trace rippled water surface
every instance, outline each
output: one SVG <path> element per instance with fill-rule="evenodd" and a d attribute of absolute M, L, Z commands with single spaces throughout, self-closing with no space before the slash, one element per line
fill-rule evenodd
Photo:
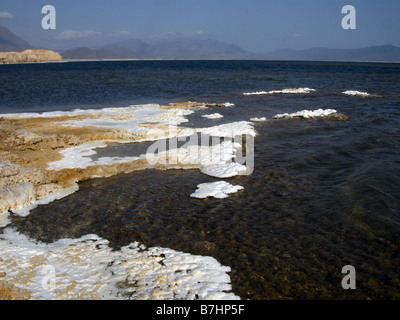
<path fill-rule="evenodd" d="M 254 173 L 227 179 L 229 183 L 242 185 L 244 189 L 224 199 L 197 199 L 189 197 L 199 183 L 219 181 L 195 169 L 158 171 L 153 169 L 83 182 L 78 193 L 34 210 L 26 217 L 13 217 L 11 224 L 20 232 L 47 242 L 94 233 L 109 240 L 115 249 L 134 241 L 212 257 L 232 268 L 231 276 L 234 292 L 245 299 L 275 299 L 279 298 L 316 299 L 400 299 L 399 267 L 400 263 L 400 86 L 400 65 L 385 64 L 241 61 L 159 61 L 155 62 L 100 62 L 7 66 L 0 66 L 0 79 L 10 79 L 0 90 L 0 107 L 3 112 L 36 111 L 121 106 L 142 103 L 166 103 L 179 101 L 232 102 L 236 107 L 195 111 L 182 126 L 203 127 L 263 116 L 271 120 L 256 123 Z M 276 113 L 332 108 L 349 117 L 349 121 L 321 120 L 272 120 Z M 98 156 L 143 154 L 148 145 L 114 145 L 98 151 Z M 243 92 L 308 87 L 317 90 L 306 95 L 243 96 Z M 342 268 L 346 265 L 353 265 L 357 273 L 357 289 L 348 291 L 341 288 Z M 364 98 L 342 95 L 345 90 L 365 91 L 379 96 Z M 225 117 L 218 120 L 204 119 L 201 114 L 220 112 Z"/>

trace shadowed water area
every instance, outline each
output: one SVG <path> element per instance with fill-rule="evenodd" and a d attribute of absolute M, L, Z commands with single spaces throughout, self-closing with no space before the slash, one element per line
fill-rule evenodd
<path fill-rule="evenodd" d="M 152 169 L 82 182 L 79 191 L 65 198 L 35 209 L 26 217 L 11 216 L 11 226 L 35 239 L 51 242 L 64 238 L 74 238 L 93 233 L 110 241 L 110 246 L 116 249 L 135 241 L 151 246 L 159 246 L 190 253 L 211 256 L 232 269 L 230 274 L 234 293 L 245 299 L 399 299 L 400 231 L 400 100 L 400 66 L 387 64 L 301 63 L 235 61 L 231 62 L 146 62 L 85 63 L 54 66 L 15 67 L 0 70 L 14 77 L 20 77 L 23 72 L 52 78 L 62 74 L 66 75 L 63 86 L 58 82 L 60 93 L 51 95 L 45 103 L 38 98 L 36 110 L 63 110 L 59 102 L 66 90 L 77 90 L 76 97 L 63 109 L 85 105 L 84 88 L 77 89 L 71 86 L 82 74 L 86 75 L 85 85 L 95 101 L 109 98 L 110 105 L 127 103 L 190 100 L 220 103 L 228 101 L 234 103 L 234 107 L 199 110 L 187 117 L 189 121 L 180 126 L 204 127 L 261 116 L 271 120 L 256 123 L 254 170 L 251 175 L 224 179 L 211 178 L 196 169 L 159 171 Z M 199 183 L 224 180 L 245 188 L 225 199 L 209 198 L 202 200 L 189 197 Z M 347 122 L 323 119 L 303 120 L 298 119 L 272 120 L 277 113 L 333 108 L 350 118 Z M 94 157 L 139 155 L 145 153 L 150 143 L 114 145 L 99 150 Z M 246 92 L 299 87 L 315 88 L 315 92 L 304 95 L 242 96 Z M 344 290 L 340 284 L 344 275 L 340 272 L 345 264 L 354 266 L 357 273 L 357 290 Z M 345 89 L 370 92 L 380 96 L 364 98 L 344 96 Z M 5 92 L 3 88 L 1 94 L 9 104 L 20 99 L 20 95 Z M 200 116 L 216 112 L 225 118 L 211 121 Z M 99 88 L 112 80 L 119 84 L 104 93 Z M 28 99 L 35 99 L 33 93 L 27 90 Z M 27 104 L 21 111 L 32 110 Z"/>

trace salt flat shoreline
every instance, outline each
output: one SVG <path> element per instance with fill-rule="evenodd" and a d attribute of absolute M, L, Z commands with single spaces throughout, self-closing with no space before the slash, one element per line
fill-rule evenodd
<path fill-rule="evenodd" d="M 73 168 L 62 168 L 58 170 L 49 170 L 48 164 L 63 160 L 60 152 L 89 144 L 96 146 L 107 141 L 124 143 L 142 141 L 146 135 L 142 132 L 131 132 L 125 129 L 114 129 L 92 126 L 82 127 L 70 125 L 64 125 L 66 121 L 93 121 L 105 115 L 100 111 L 81 114 L 67 113 L 26 115 L 20 114 L 0 117 L 0 136 L 3 140 L 0 149 L 0 184 L 1 190 L 0 197 L 1 211 L 7 210 L 0 220 L 0 227 L 7 227 L 9 214 L 25 215 L 38 204 L 44 204 L 63 197 L 78 190 L 78 182 L 93 178 L 106 177 L 123 172 L 127 173 L 136 170 L 143 170 L 150 167 L 164 170 L 170 168 L 200 168 L 200 165 L 173 165 L 163 164 L 149 166 L 147 159 L 135 159 L 121 163 L 114 161 L 101 165 L 92 165 L 82 168 L 79 163 L 80 156 L 78 151 L 78 164 L 75 158 Z M 107 240 L 96 237 L 91 240 L 102 245 L 105 249 L 100 251 L 87 245 L 86 237 L 72 241 L 70 245 L 59 247 L 65 240 L 54 246 L 38 244 L 11 229 L 7 228 L 0 237 L 2 256 L 0 263 L 6 268 L 0 274 L 0 298 L 21 300 L 49 298 L 66 299 L 110 299 L 123 293 L 114 293 L 119 277 L 112 277 L 107 281 L 97 279 L 98 272 L 84 277 L 86 282 L 95 281 L 95 285 L 89 285 L 89 289 L 84 287 L 77 291 L 74 278 L 83 272 L 75 273 L 69 266 L 64 278 L 71 278 L 67 283 L 58 285 L 54 292 L 44 292 L 39 286 L 35 289 L 29 289 L 52 254 L 59 262 L 75 245 L 82 248 L 72 255 L 79 261 L 86 258 L 90 264 L 99 265 L 95 259 L 87 258 L 100 254 L 104 256 L 101 261 L 108 260 L 110 265 L 131 255 L 131 263 L 123 263 L 129 269 L 120 271 L 126 277 L 133 275 L 135 281 L 145 281 L 140 290 L 134 290 L 140 299 L 177 298 L 176 294 L 166 288 L 161 290 L 151 283 L 149 289 L 147 268 L 151 269 L 155 279 L 166 277 L 166 273 L 170 274 L 167 284 L 176 281 L 190 281 L 194 287 L 198 286 L 202 299 L 238 299 L 230 290 L 229 267 L 221 266 L 217 261 L 210 257 L 195 256 L 161 248 L 148 248 L 145 252 L 137 243 L 121 249 L 121 253 L 110 254 Z M 147 130 L 151 127 L 155 130 L 152 139 L 164 137 L 165 126 L 160 125 L 167 120 L 184 121 L 184 115 L 191 113 L 193 108 L 205 108 L 219 105 L 188 102 L 164 106 L 152 105 L 147 108 L 154 108 L 157 115 L 153 116 L 157 124 L 152 125 L 146 124 Z M 115 113 L 109 114 L 113 121 L 129 121 L 141 116 L 131 114 L 133 108 L 111 108 Z M 186 276 L 184 280 L 175 270 L 185 268 L 185 265 L 197 269 L 193 281 Z M 29 261 L 19 261 L 24 257 L 34 254 Z M 189 292 L 182 299 L 194 299 Z M 211 281 L 207 280 L 213 273 L 217 277 Z M 140 270 L 133 269 L 134 265 L 141 265 Z M 65 265 L 72 266 L 66 257 Z M 170 260 L 169 266 L 161 261 Z M 27 273 L 26 268 L 37 271 Z M 83 264 L 84 272 L 89 272 Z M 47 257 L 36 261 L 38 257 Z M 60 265 L 56 269 L 65 268 Z M 165 267 L 158 271 L 161 265 Z M 134 106 L 139 110 L 141 106 Z M 18 252 L 22 250 L 22 257 Z"/>
<path fill-rule="evenodd" d="M 96 123 L 97 119 L 101 121 L 106 109 L 77 112 L 67 112 L 40 114 L 7 114 L 0 118 L 0 130 L 4 141 L 0 150 L 2 161 L 0 176 L 2 189 L 11 188 L 25 182 L 24 190 L 28 193 L 36 192 L 38 200 L 69 190 L 77 189 L 76 183 L 94 177 L 105 177 L 122 172 L 129 172 L 150 167 L 145 159 L 130 159 L 123 163 L 109 163 L 105 165 L 92 165 L 87 168 L 79 168 L 79 163 L 75 163 L 63 170 L 48 170 L 49 163 L 63 160 L 62 151 L 71 148 L 92 143 L 117 142 L 122 143 L 143 141 L 145 139 L 154 139 L 163 138 L 168 129 L 165 125 L 156 124 L 152 125 L 145 124 L 145 129 L 138 130 L 140 121 L 147 122 L 146 113 L 138 123 L 130 122 L 140 118 L 140 114 L 134 115 L 135 111 L 140 112 L 144 109 L 157 120 L 166 121 L 172 120 L 177 122 L 185 121 L 184 114 L 191 114 L 193 108 L 206 108 L 207 104 L 187 102 L 174 104 L 168 107 L 153 105 L 142 108 L 138 106 L 128 110 L 124 108 L 110 108 L 109 120 L 115 124 L 129 122 L 133 128 L 99 127 Z M 14 211 L 19 208 L 34 203 L 33 197 L 12 201 L 5 201 L 3 196 L 3 201 L 0 202 L 0 213 L 9 210 Z M 198 165 L 180 165 L 176 164 L 172 167 L 198 167 Z M 81 126 L 68 125 L 74 121 L 80 123 L 89 123 Z M 176 134 L 183 134 L 178 132 L 185 129 L 177 129 Z M 155 135 L 149 134 L 153 128 Z M 20 194 L 14 190 L 9 196 L 14 193 Z"/>
<path fill-rule="evenodd" d="M 183 103 L 172 103 L 166 106 L 154 104 L 115 108 L 34 113 L 5 114 L 0 116 L 0 136 L 3 141 L 0 147 L 0 227 L 7 227 L 0 238 L 7 246 L 1 249 L 7 265 L 22 265 L 26 267 L 10 267 L 0 274 L 0 295 L 8 299 L 34 299 L 46 297 L 40 288 L 36 292 L 28 288 L 45 262 L 58 256 L 64 256 L 71 248 L 63 240 L 54 246 L 38 244 L 8 227 L 10 214 L 16 214 L 23 217 L 38 205 L 43 205 L 66 196 L 79 190 L 78 182 L 151 168 L 163 170 L 170 169 L 197 169 L 205 174 L 222 179 L 245 173 L 248 167 L 232 161 L 241 146 L 229 139 L 237 135 L 242 140 L 243 135 L 255 137 L 257 133 L 251 121 L 240 121 L 215 125 L 215 108 L 235 107 L 233 103 L 213 104 L 187 101 Z M 93 161 L 88 156 L 92 155 L 95 149 L 105 147 L 108 142 L 126 143 L 150 141 L 195 135 L 199 133 L 217 137 L 218 144 L 209 146 L 194 145 L 162 152 L 149 158 L 155 163 L 149 162 L 147 157 L 108 157 Z M 210 257 L 200 257 L 189 255 L 187 259 L 194 261 L 201 278 L 184 278 L 203 287 L 201 299 L 239 299 L 230 290 L 229 267 L 224 267 Z M 165 269 L 157 271 L 167 252 L 172 262 L 180 256 L 178 265 L 168 269 L 171 283 L 181 280 L 175 271 L 188 255 L 162 248 L 148 248 L 163 253 L 149 256 L 141 254 L 137 243 L 114 255 L 109 255 L 107 240 L 96 237 L 91 240 L 106 248 L 104 260 L 119 261 L 125 253 L 133 257 L 131 263 L 139 260 L 147 268 L 153 269 L 154 277 L 162 277 Z M 69 280 L 66 289 L 60 286 L 56 295 L 51 298 L 97 299 L 114 297 L 116 288 L 111 284 L 118 280 L 112 277 L 104 289 L 96 277 L 94 291 L 80 293 L 70 286 L 76 273 L 64 274 Z M 216 183 L 199 184 L 188 196 L 201 200 L 208 197 L 225 198 L 231 193 L 240 192 L 243 186 L 234 186 L 222 180 Z M 197 109 L 210 110 L 210 127 L 198 128 L 187 128 L 178 125 L 187 121 L 186 117 Z M 337 121 L 347 121 L 346 117 L 331 110 L 327 113 L 321 109 L 304 114 L 287 114 L 282 118 L 298 117 L 311 120 L 320 117 Z M 100 254 L 87 244 L 87 236 L 72 241 L 70 245 L 81 247 L 75 259 Z M 175 298 L 168 289 L 148 292 L 148 284 L 144 284 L 138 298 L 150 299 L 162 297 Z M 142 279 L 141 271 L 132 268 L 121 272 L 126 276 L 133 273 L 133 279 Z M 37 270 L 22 280 L 12 281 L 16 273 L 20 279 L 26 268 Z M 28 262 L 20 262 L 19 249 L 25 258 L 28 251 L 33 254 Z M 46 256 L 41 262 L 32 266 L 35 255 Z M 289 90 L 291 94 L 304 94 L 303 88 Z M 216 278 L 208 281 L 209 267 Z M 101 287 L 108 292 L 95 291 Z M 189 292 L 183 299 L 191 299 Z M 62 264 L 70 264 L 67 259 Z M 229 138 L 221 141 L 224 136 Z"/>

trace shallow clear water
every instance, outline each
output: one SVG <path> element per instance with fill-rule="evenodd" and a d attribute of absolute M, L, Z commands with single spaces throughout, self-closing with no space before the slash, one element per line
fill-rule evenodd
<path fill-rule="evenodd" d="M 226 199 L 199 200 L 189 197 L 199 183 L 218 181 L 195 170 L 149 170 L 81 183 L 79 192 L 48 205 L 39 207 L 23 218 L 13 217 L 11 225 L 34 238 L 50 242 L 67 237 L 78 237 L 92 232 L 109 240 L 114 249 L 137 240 L 149 246 L 161 246 L 195 254 L 209 255 L 231 268 L 233 291 L 245 299 L 275 299 L 279 298 L 320 299 L 364 298 L 383 299 L 400 298 L 400 190 L 400 65 L 384 64 L 243 61 L 179 61 L 128 62 L 124 61 L 7 66 L 0 66 L 0 112 L 37 111 L 122 106 L 141 103 L 167 103 L 180 101 L 227 102 L 235 103 L 235 107 L 195 111 L 182 126 L 203 127 L 256 117 L 272 118 L 276 113 L 295 112 L 305 109 L 332 108 L 349 117 L 350 121 L 340 122 L 329 120 L 273 120 L 256 123 L 255 166 L 252 175 L 226 179 L 229 183 L 241 185 L 245 188 Z M 244 96 L 243 92 L 263 91 L 307 86 L 318 91 L 305 95 Z M 114 145 L 109 148 L 98 150 L 98 156 L 142 154 L 147 145 Z M 357 270 L 357 289 L 349 291 L 341 289 L 342 267 L 349 264 Z M 381 96 L 367 98 L 351 97 L 341 94 L 346 90 L 366 91 Z M 201 114 L 219 112 L 225 117 L 217 120 L 204 119 Z"/>

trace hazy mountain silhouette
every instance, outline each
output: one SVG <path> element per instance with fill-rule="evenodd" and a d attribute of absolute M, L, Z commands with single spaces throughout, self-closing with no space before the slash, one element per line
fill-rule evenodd
<path fill-rule="evenodd" d="M 313 48 L 304 50 L 283 49 L 264 54 L 257 54 L 249 52 L 239 46 L 232 44 L 227 44 L 219 41 L 211 40 L 188 39 L 187 38 L 162 42 L 157 44 L 148 44 L 143 41 L 135 39 L 123 41 L 105 46 L 100 49 L 87 49 L 80 48 L 66 51 L 62 54 L 65 59 L 179 59 L 234 59 L 251 60 L 255 59 L 260 60 L 298 60 L 321 61 L 383 61 L 387 62 L 391 61 L 400 62 L 400 48 L 392 45 L 374 46 L 358 49 Z"/>
<path fill-rule="evenodd" d="M 99 49 L 88 49 L 79 48 L 63 52 L 62 54 L 65 59 L 89 59 L 94 56 L 100 59 L 253 59 L 259 56 L 245 50 L 238 46 L 213 40 L 201 40 L 197 39 L 183 38 L 162 42 L 155 44 L 149 44 L 141 40 L 133 39 L 120 42 L 104 46 Z"/>
<path fill-rule="evenodd" d="M 323 48 L 318 47 L 304 50 L 283 49 L 263 54 L 252 53 L 234 44 L 229 44 L 214 40 L 207 39 L 185 38 L 181 38 L 150 44 L 138 39 L 134 39 L 126 40 L 103 46 L 99 49 L 93 49 L 86 47 L 77 48 L 68 50 L 61 53 L 64 59 L 76 60 L 79 59 L 173 59 L 201 59 L 264 60 L 302 60 L 325 61 L 369 61 L 400 62 L 400 48 L 392 45 L 374 46 L 358 49 L 345 49 Z M 0 26 L 0 51 L 22 51 L 28 49 L 36 49 L 26 41 L 17 36 L 5 27 Z"/>
<path fill-rule="evenodd" d="M 29 44 L 29 43 L 17 36 L 4 26 L 0 26 L 0 51 L 4 52 L 9 51 L 22 51 L 28 49 L 34 49 L 34 47 Z"/>

